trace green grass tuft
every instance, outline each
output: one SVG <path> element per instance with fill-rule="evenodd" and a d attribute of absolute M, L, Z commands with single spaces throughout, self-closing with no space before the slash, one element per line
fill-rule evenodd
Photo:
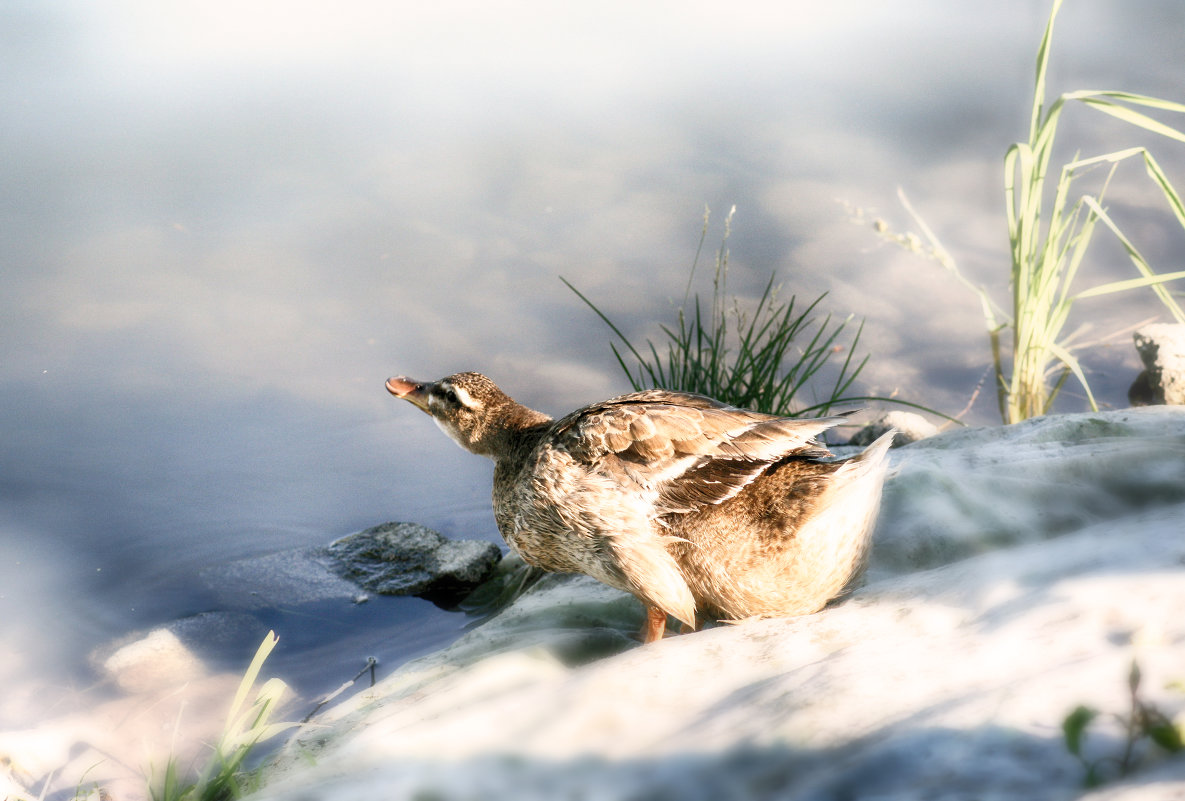
<path fill-rule="evenodd" d="M 611 342 L 612 351 L 635 391 L 659 388 L 703 394 L 738 407 L 783 416 L 824 416 L 841 404 L 875 400 L 897 403 L 933 412 L 919 405 L 893 399 L 847 394 L 870 357 L 855 357 L 864 322 L 853 324 L 853 317 L 838 318 L 818 311 L 826 293 L 803 306 L 794 295 L 781 301 L 773 274 L 755 304 L 747 308 L 727 294 L 728 242 L 735 206 L 725 219 L 724 239 L 716 255 L 710 303 L 691 291 L 709 225 L 709 212 L 705 210 L 703 227 L 683 298 L 674 324 L 660 326 L 666 342 L 648 341 L 638 349 L 604 311 L 566 279 L 560 278 L 606 324 L 623 345 Z M 841 352 L 845 356 L 828 371 L 824 369 Z"/>
<path fill-rule="evenodd" d="M 1140 694 L 1142 674 L 1137 662 L 1133 661 L 1128 674 L 1128 687 L 1129 709 L 1126 715 L 1111 715 L 1122 729 L 1124 737 L 1120 753 L 1100 756 L 1088 755 L 1085 745 L 1089 728 L 1100 716 L 1099 711 L 1081 704 L 1068 714 L 1062 724 L 1063 740 L 1067 750 L 1084 768 L 1083 785 L 1089 788 L 1096 787 L 1112 779 L 1120 779 L 1131 775 L 1141 763 L 1148 760 L 1156 750 L 1164 754 L 1178 754 L 1185 750 L 1185 725 L 1174 721 L 1156 706 L 1144 700 Z"/>
<path fill-rule="evenodd" d="M 261 644 L 243 677 L 229 709 L 224 730 L 208 762 L 195 781 L 187 780 L 176 758 L 170 758 L 158 783 L 150 779 L 149 791 L 153 801 L 226 801 L 238 798 L 258 787 L 258 774 L 245 771 L 244 764 L 251 752 L 265 741 L 300 724 L 293 722 L 272 722 L 271 718 L 287 691 L 286 685 L 277 678 L 268 679 L 259 688 L 249 706 L 247 701 L 264 663 L 279 640 L 273 632 L 269 632 Z"/>

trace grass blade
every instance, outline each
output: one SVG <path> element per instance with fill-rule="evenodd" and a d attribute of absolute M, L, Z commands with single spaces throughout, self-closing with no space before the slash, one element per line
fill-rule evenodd
<path fill-rule="evenodd" d="M 1180 142 L 1185 143 L 1185 134 L 1180 131 L 1153 118 L 1122 105 L 1092 97 L 1082 97 L 1081 102 L 1089 107 L 1140 128 Z"/>

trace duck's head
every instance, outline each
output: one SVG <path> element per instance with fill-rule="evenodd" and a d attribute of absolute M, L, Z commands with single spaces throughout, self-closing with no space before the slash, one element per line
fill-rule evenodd
<path fill-rule="evenodd" d="M 502 436 L 508 426 L 512 425 L 525 414 L 546 418 L 522 407 L 500 390 L 494 382 L 482 374 L 474 372 L 463 372 L 446 377 L 434 382 L 423 382 L 403 376 L 392 377 L 386 381 L 386 389 L 394 396 L 408 401 L 429 415 L 447 435 L 465 449 L 478 454 L 496 457 Z"/>

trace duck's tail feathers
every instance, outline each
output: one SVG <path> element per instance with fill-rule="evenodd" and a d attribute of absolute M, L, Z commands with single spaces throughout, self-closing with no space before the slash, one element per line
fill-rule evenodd
<path fill-rule="evenodd" d="M 890 429 L 861 453 L 844 461 L 834 475 L 835 481 L 822 509 L 798 534 L 805 541 L 810 539 L 819 550 L 818 563 L 830 565 L 828 583 L 831 597 L 848 585 L 862 572 L 871 548 L 871 542 L 880 505 L 883 484 L 888 470 L 888 452 L 896 432 Z"/>
<path fill-rule="evenodd" d="M 845 475 L 852 473 L 862 475 L 887 466 L 887 454 L 897 433 L 896 429 L 889 429 L 859 454 L 844 460 L 843 467 L 837 472 L 837 479 L 841 478 L 854 479 L 856 475 Z"/>
<path fill-rule="evenodd" d="M 618 536 L 610 540 L 617 566 L 629 586 L 630 591 L 646 603 L 674 617 L 692 628 L 696 626 L 696 602 L 678 565 L 667 549 L 668 542 L 681 539 L 673 536 L 655 537 L 651 536 L 631 537 Z"/>

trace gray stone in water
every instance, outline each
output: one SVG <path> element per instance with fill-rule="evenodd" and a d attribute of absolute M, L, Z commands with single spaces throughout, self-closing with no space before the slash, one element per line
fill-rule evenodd
<path fill-rule="evenodd" d="M 1185 405 L 1185 324 L 1153 324 L 1137 330 L 1133 335 L 1134 342 L 1145 368 L 1129 389 L 1129 401 L 1133 406 L 1156 405 Z"/>
<path fill-rule="evenodd" d="M 502 557 L 500 548 L 492 542 L 469 540 L 450 540 L 439 533 L 419 524 L 390 522 L 350 535 L 331 544 L 328 549 L 340 576 L 359 583 L 368 590 L 384 594 L 420 596 L 446 607 L 456 604 L 471 590 L 488 577 Z"/>
<path fill-rule="evenodd" d="M 333 561 L 324 547 L 309 547 L 243 559 L 203 569 L 200 574 L 205 583 L 218 594 L 219 600 L 224 607 L 234 609 L 260 609 L 292 606 L 331 599 L 353 599 L 358 593 L 358 586 L 340 577 L 334 570 Z"/>
<path fill-rule="evenodd" d="M 877 414 L 861 429 L 852 436 L 848 444 L 858 446 L 867 446 L 891 429 L 897 430 L 891 447 L 898 447 L 932 436 L 938 432 L 937 427 L 920 415 L 909 412 L 895 410 Z"/>

